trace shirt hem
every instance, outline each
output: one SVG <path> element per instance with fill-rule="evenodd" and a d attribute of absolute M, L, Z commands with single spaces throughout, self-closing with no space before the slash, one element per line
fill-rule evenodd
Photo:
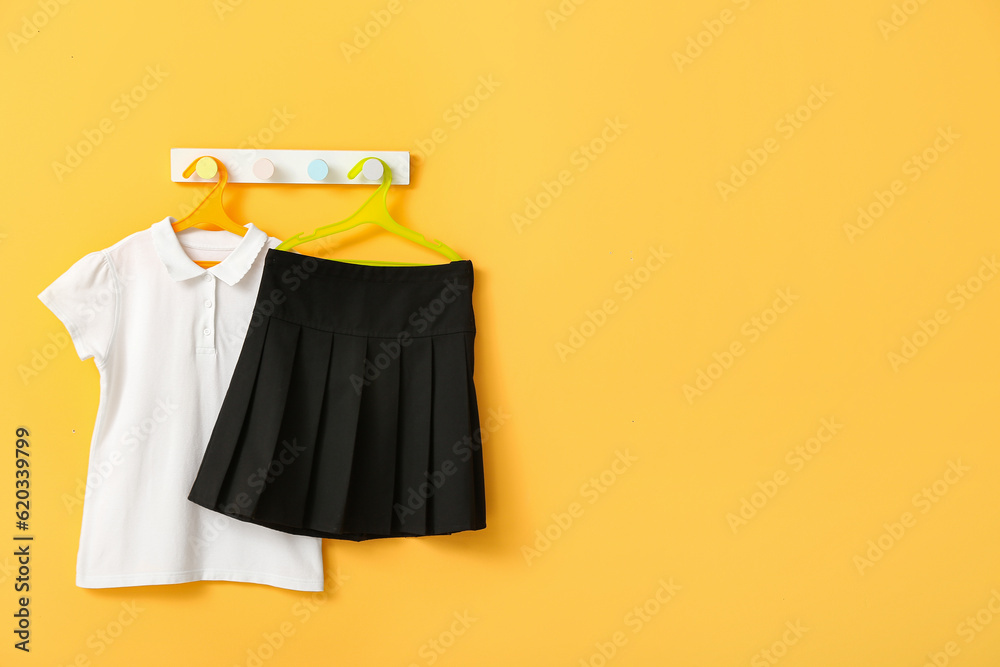
<path fill-rule="evenodd" d="M 310 592 L 320 592 L 324 590 L 324 582 L 322 576 L 317 579 L 302 579 L 262 573 L 228 570 L 191 570 L 159 573 L 146 573 L 130 575 L 84 575 L 77 572 L 76 585 L 80 588 L 94 589 L 154 585 L 178 584 L 200 581 L 227 581 L 262 584 L 282 588 Z"/>

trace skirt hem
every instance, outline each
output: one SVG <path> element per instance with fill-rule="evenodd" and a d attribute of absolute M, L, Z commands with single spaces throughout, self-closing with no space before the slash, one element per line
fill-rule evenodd
<path fill-rule="evenodd" d="M 440 536 L 486 529 L 486 521 L 469 524 L 457 524 L 436 529 L 432 532 L 413 533 L 398 531 L 389 534 L 373 533 L 341 532 L 317 529 L 301 526 L 293 526 L 277 522 L 265 521 L 246 514 L 236 514 L 226 511 L 225 506 L 204 502 L 194 497 L 189 496 L 188 500 L 207 509 L 224 514 L 228 517 L 288 534 L 329 539 L 334 539 L 354 541 L 364 541 L 375 539 Z"/>

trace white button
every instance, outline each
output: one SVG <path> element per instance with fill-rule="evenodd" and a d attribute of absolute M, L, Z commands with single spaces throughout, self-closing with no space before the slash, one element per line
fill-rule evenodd
<path fill-rule="evenodd" d="M 204 275 L 206 280 L 211 281 L 213 277 L 212 274 L 206 272 Z"/>
<path fill-rule="evenodd" d="M 207 328 L 203 332 L 205 336 L 210 336 L 212 332 L 211 329 Z"/>
<path fill-rule="evenodd" d="M 205 303 L 205 307 L 207 308 L 211 308 L 212 306 L 212 301 L 210 300 L 206 300 Z"/>

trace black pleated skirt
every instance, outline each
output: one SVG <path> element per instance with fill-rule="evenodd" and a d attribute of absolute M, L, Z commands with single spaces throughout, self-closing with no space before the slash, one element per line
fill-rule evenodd
<path fill-rule="evenodd" d="M 373 266 L 349 264 L 269 248 L 249 331 L 188 500 L 233 517 L 288 533 L 350 540 L 443 534 L 485 528 L 485 509 L 482 441 L 473 375 L 475 324 L 472 306 L 473 266 L 468 260 L 428 266 Z"/>

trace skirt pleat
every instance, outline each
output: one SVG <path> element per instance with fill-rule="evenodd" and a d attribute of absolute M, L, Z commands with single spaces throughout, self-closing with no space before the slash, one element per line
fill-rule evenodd
<path fill-rule="evenodd" d="M 268 476 L 253 517 L 269 523 L 280 523 L 290 519 L 300 526 L 305 516 L 312 466 L 328 377 L 333 334 L 311 328 L 301 328 L 293 362 L 291 378 L 279 435 L 279 443 L 270 463 Z"/>
<path fill-rule="evenodd" d="M 235 458 L 236 446 L 244 430 L 247 413 L 252 400 L 267 332 L 271 320 L 267 319 L 259 326 L 250 328 L 245 338 L 243 347 L 211 436 L 211 446 L 207 447 L 200 464 L 199 471 L 188 498 L 206 507 L 218 508 L 227 471 Z"/>
<path fill-rule="evenodd" d="M 351 474 L 360 403 L 356 380 L 352 385 L 352 378 L 363 378 L 367 346 L 367 338 L 334 333 L 322 419 L 319 429 L 313 463 L 305 525 L 320 531 L 339 534 L 342 530 Z"/>
<path fill-rule="evenodd" d="M 474 363 L 474 335 L 467 333 L 463 335 L 464 347 L 466 354 L 468 371 L 466 380 L 469 405 L 469 416 L 470 432 L 473 442 L 471 449 L 470 473 L 473 479 L 474 497 L 470 505 L 474 506 L 472 521 L 472 525 L 485 526 L 486 520 L 485 482 L 482 448 L 484 435 L 481 430 L 478 405 L 478 401 L 473 379 Z"/>
<path fill-rule="evenodd" d="M 221 494 L 229 503 L 236 502 L 242 513 L 252 515 L 266 487 L 267 470 L 280 443 L 279 435 L 292 378 L 293 363 L 300 338 L 301 326 L 272 318 L 268 325 L 260 367 L 254 383 L 250 407 L 247 412 L 243 430 L 234 453 L 234 462 L 228 472 Z"/>
<path fill-rule="evenodd" d="M 432 394 L 430 390 L 433 377 L 433 346 L 430 338 L 416 338 L 400 355 L 400 384 L 399 429 L 397 441 L 397 452 L 393 512 L 392 532 L 398 534 L 420 535 L 427 534 L 427 498 L 422 485 L 427 481 L 425 475 L 430 459 Z"/>
<path fill-rule="evenodd" d="M 431 338 L 434 348 L 434 379 L 432 387 L 432 422 L 433 446 L 428 474 L 434 486 L 430 531 L 437 533 L 454 531 L 456 527 L 473 524 L 474 487 L 469 463 L 472 445 L 468 386 L 466 381 L 467 365 L 462 333 Z M 453 337 L 459 340 L 448 340 Z"/>
<path fill-rule="evenodd" d="M 390 533 L 395 474 L 399 394 L 399 364 L 379 348 L 380 340 L 368 338 L 366 342 L 365 367 L 370 377 L 360 389 L 360 402 L 345 516 L 342 530 L 346 533 L 386 535 Z"/>

